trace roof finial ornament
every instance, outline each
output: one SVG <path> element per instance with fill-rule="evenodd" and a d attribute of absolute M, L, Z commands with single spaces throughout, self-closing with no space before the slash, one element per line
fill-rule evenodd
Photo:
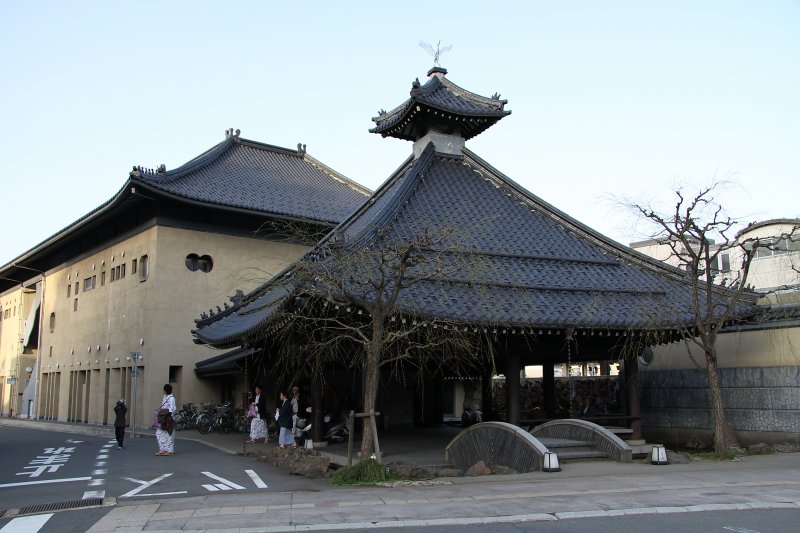
<path fill-rule="evenodd" d="M 233 137 L 234 138 L 238 138 L 240 134 L 240 130 L 238 129 L 231 128 L 225 130 L 225 135 L 226 139 Z"/>
<path fill-rule="evenodd" d="M 446 52 L 452 49 L 453 45 L 449 45 L 441 48 L 441 41 L 438 42 L 435 51 L 430 44 L 420 41 L 419 46 L 421 47 L 434 57 L 434 67 L 441 67 L 439 60 L 440 56 Z"/>
<path fill-rule="evenodd" d="M 302 156 L 306 154 L 306 145 L 301 143 L 298 143 L 297 146 L 297 150 L 298 156 Z"/>

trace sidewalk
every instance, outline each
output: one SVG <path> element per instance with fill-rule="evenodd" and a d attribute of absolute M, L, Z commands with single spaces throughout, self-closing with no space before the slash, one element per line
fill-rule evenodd
<path fill-rule="evenodd" d="M 800 511 L 800 453 L 749 457 L 737 462 L 710 462 L 655 466 L 645 463 L 620 464 L 606 462 L 568 463 L 560 473 L 533 472 L 529 474 L 442 479 L 430 482 L 400 483 L 392 486 L 347 488 L 335 487 L 319 492 L 269 493 L 152 501 L 122 502 L 90 529 L 90 533 L 140 531 L 244 533 L 364 528 L 391 528 L 411 526 L 468 525 L 509 522 L 548 521 L 622 515 L 758 509 L 790 509 Z"/>
<path fill-rule="evenodd" d="M 800 453 L 746 456 L 739 461 L 719 462 L 708 461 L 655 466 L 644 460 L 626 464 L 608 462 L 562 463 L 562 471 L 555 473 L 535 472 L 517 475 L 445 478 L 429 481 L 397 483 L 391 486 L 335 487 L 317 492 L 270 492 L 145 501 L 108 501 L 116 507 L 88 530 L 92 533 L 140 531 L 245 533 L 412 526 L 487 524 L 505 522 L 548 521 L 634 514 L 678 513 L 743 509 L 792 509 L 800 513 Z M 241 452 L 243 435 L 202 435 L 190 430 L 185 436 L 232 453 Z M 67 431 L 69 424 L 1 420 L 0 424 L 9 423 Z M 103 429 L 77 425 L 72 431 L 98 431 Z M 387 443 L 387 461 L 396 460 L 390 447 Z"/>

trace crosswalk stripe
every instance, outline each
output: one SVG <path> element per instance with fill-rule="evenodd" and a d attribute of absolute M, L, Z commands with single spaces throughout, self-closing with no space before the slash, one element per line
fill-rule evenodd
<path fill-rule="evenodd" d="M 104 498 L 105 496 L 105 491 L 103 490 L 98 490 L 96 491 L 85 491 L 82 497 L 83 500 L 93 498 Z"/>
<path fill-rule="evenodd" d="M 268 488 L 267 484 L 259 477 L 255 471 L 251 470 L 244 470 L 247 474 L 255 484 L 257 488 Z"/>
<path fill-rule="evenodd" d="M 224 484 L 231 488 L 236 489 L 243 489 L 246 488 L 233 482 L 216 475 L 210 472 L 203 472 L 201 473 Z"/>
<path fill-rule="evenodd" d="M 15 518 L 12 520 L 1 529 L 0 532 L 5 533 L 37 533 L 53 515 L 53 513 L 48 514 L 44 514 Z"/>

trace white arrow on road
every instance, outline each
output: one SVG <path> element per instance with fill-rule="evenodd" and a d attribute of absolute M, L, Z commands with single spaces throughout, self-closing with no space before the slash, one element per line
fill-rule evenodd
<path fill-rule="evenodd" d="M 210 472 L 201 472 L 206 476 L 220 482 L 216 484 L 204 484 L 203 487 L 210 491 L 227 490 L 235 489 L 242 490 L 246 488 L 233 482 L 216 475 Z"/>
<path fill-rule="evenodd" d="M 129 481 L 140 484 L 140 487 L 139 487 L 119 496 L 120 498 L 138 496 L 141 491 L 168 477 L 172 475 L 172 473 L 167 473 L 153 480 L 149 481 L 138 480 L 133 478 L 123 478 Z M 174 492 L 141 494 L 141 496 L 157 496 L 181 494 L 187 493 L 187 491 L 178 491 Z"/>

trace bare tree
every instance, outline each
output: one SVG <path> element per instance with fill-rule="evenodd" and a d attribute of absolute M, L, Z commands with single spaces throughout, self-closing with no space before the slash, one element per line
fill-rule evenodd
<path fill-rule="evenodd" d="M 724 214 L 714 195 L 722 183 L 715 182 L 708 187 L 700 190 L 692 197 L 686 197 L 682 189 L 675 191 L 677 199 L 672 213 L 661 214 L 646 206 L 633 203 L 631 207 L 658 228 L 655 237 L 659 244 L 666 245 L 688 275 L 691 286 L 693 323 L 684 329 L 684 338 L 699 347 L 705 355 L 705 371 L 709 386 L 713 419 L 713 433 L 714 453 L 721 454 L 733 446 L 738 447 L 738 439 L 726 419 L 720 383 L 716 345 L 717 337 L 724 324 L 737 317 L 745 310 L 744 303 L 755 303 L 754 295 L 747 287 L 748 274 L 753 257 L 760 246 L 770 246 L 758 240 L 738 240 L 735 236 L 735 229 L 740 223 Z M 732 280 L 719 280 L 720 274 L 717 266 L 723 254 L 739 258 L 740 262 Z"/>
<path fill-rule="evenodd" d="M 375 410 L 382 369 L 388 366 L 394 378 L 406 380 L 411 372 L 421 381 L 424 375 L 444 366 L 457 369 L 474 366 L 483 355 L 472 329 L 459 322 L 425 315 L 422 302 L 407 296 L 410 290 L 425 283 L 436 284 L 445 281 L 458 269 L 460 253 L 453 243 L 454 229 L 434 229 L 426 227 L 405 238 L 399 238 L 379 229 L 372 231 L 372 237 L 361 242 L 350 243 L 329 238 L 319 244 L 286 275 L 292 286 L 294 300 L 275 320 L 287 324 L 279 333 L 283 338 L 282 346 L 292 345 L 291 339 L 303 338 L 307 364 L 317 379 L 324 379 L 323 367 L 333 362 L 361 370 L 363 382 L 362 408 L 368 413 Z M 367 457 L 375 450 L 371 422 L 368 417 L 364 421 L 361 448 L 362 457 Z M 287 353 L 278 360 L 297 356 Z"/>

